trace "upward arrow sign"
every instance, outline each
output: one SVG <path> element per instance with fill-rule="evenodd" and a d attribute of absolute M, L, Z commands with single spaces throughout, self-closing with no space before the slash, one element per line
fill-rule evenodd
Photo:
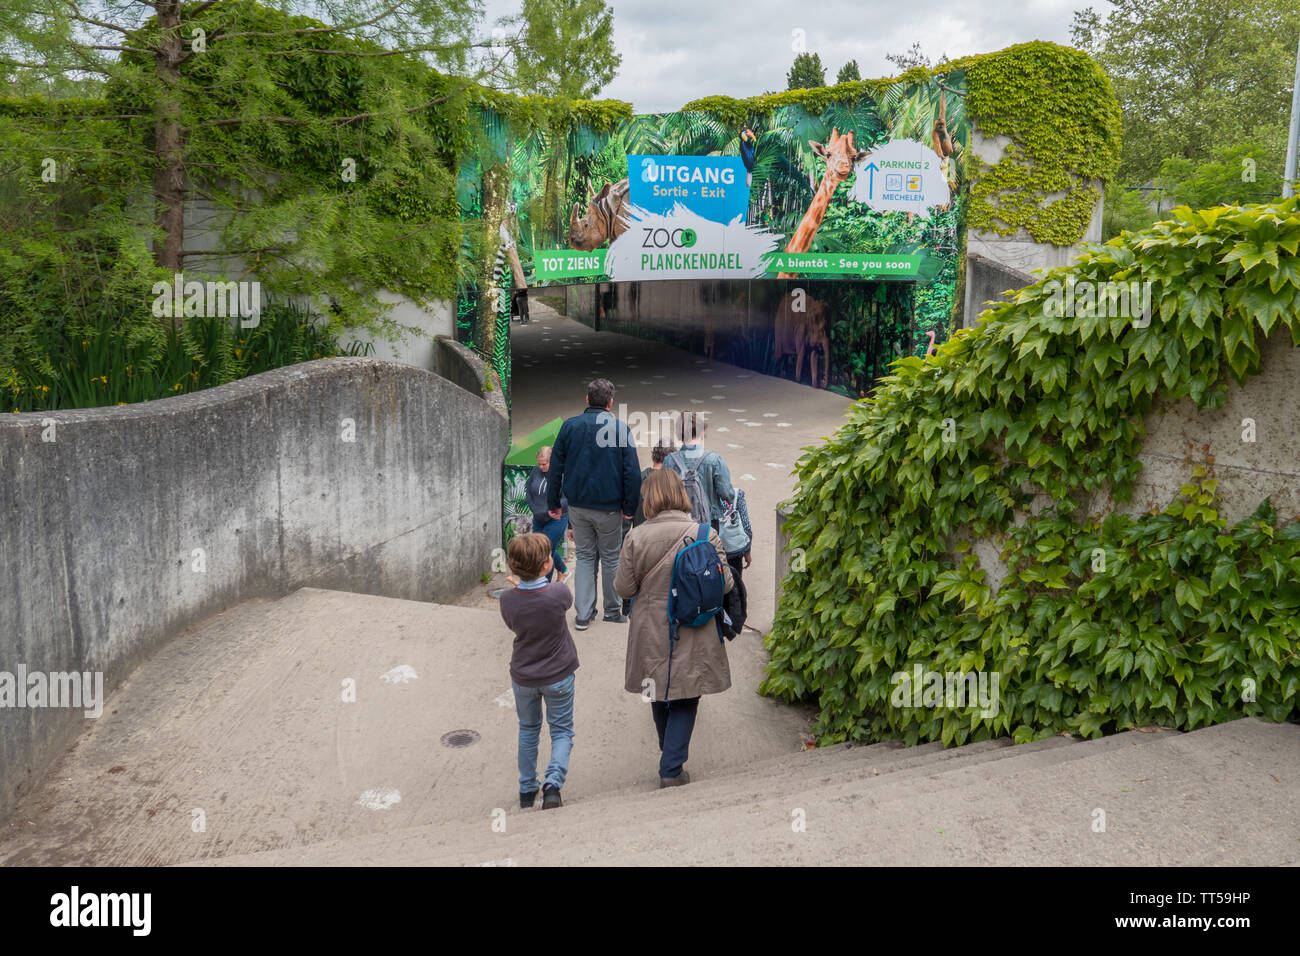
<path fill-rule="evenodd" d="M 868 198 L 874 198 L 874 173 L 879 167 L 873 161 L 863 168 L 867 171 L 869 177 Z"/>

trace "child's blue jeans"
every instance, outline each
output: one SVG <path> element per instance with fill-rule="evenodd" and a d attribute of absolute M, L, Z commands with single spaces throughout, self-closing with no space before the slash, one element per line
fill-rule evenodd
<path fill-rule="evenodd" d="M 551 542 L 554 565 L 553 572 L 558 571 L 561 575 L 566 574 L 568 570 L 563 556 L 564 548 L 563 544 L 564 534 L 568 527 L 569 520 L 567 513 L 563 518 L 555 519 L 533 517 L 533 532 L 545 534 Z"/>
<path fill-rule="evenodd" d="M 574 733 L 573 724 L 575 673 L 558 682 L 545 687 L 525 687 L 512 682 L 519 722 L 518 763 L 521 793 L 535 792 L 539 787 L 536 775 L 536 766 L 543 713 L 543 699 L 551 738 L 551 755 L 543 783 L 562 788 L 566 777 Z"/>

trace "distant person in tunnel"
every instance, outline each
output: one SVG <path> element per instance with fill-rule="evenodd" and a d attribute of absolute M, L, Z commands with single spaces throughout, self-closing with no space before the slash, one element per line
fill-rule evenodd
<path fill-rule="evenodd" d="M 652 449 L 651 458 L 651 466 L 643 470 L 641 474 L 642 486 L 653 472 L 661 469 L 666 458 L 677 449 L 673 441 L 660 439 Z M 632 521 L 632 528 L 645 522 L 644 507 L 644 500 L 640 500 L 637 509 Z M 625 536 L 629 529 L 625 527 Z"/>
<path fill-rule="evenodd" d="M 549 513 L 548 494 L 549 466 L 552 448 L 544 445 L 538 452 L 536 465 L 529 476 L 526 487 L 527 501 L 533 516 L 532 532 L 545 534 L 551 542 L 554 566 L 552 570 L 559 572 L 562 581 L 567 579 L 568 569 L 563 557 L 565 532 L 569 523 L 568 502 L 562 497 L 560 502 L 562 515 L 559 519 L 552 518 Z M 548 581 L 552 575 L 548 572 Z"/>
<path fill-rule="evenodd" d="M 627 425 L 611 413 L 615 386 L 603 377 L 588 384 L 586 410 L 563 422 L 552 449 L 547 486 L 549 517 L 557 520 L 562 517 L 561 496 L 567 499 L 577 555 L 575 582 L 575 628 L 585 631 L 596 613 L 597 560 L 599 556 L 604 621 L 626 623 L 621 600 L 614 588 L 625 520 L 631 520 L 639 502 L 641 478 L 635 444 Z"/>

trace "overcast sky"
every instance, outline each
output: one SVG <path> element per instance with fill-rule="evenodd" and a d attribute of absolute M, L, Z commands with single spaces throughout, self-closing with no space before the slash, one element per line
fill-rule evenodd
<path fill-rule="evenodd" d="M 785 77 L 794 56 L 792 30 L 805 30 L 808 50 L 820 54 L 830 83 L 846 60 L 857 59 L 863 79 L 896 74 L 884 55 L 902 52 L 918 39 L 931 60 L 997 50 L 1013 44 L 1038 39 L 1067 44 L 1074 10 L 1090 6 L 1108 8 L 1104 0 L 961 0 L 934 0 L 913 4 L 892 0 L 841 0 L 827 3 L 810 0 L 714 0 L 612 0 L 615 44 L 623 59 L 617 78 L 603 90 L 600 96 L 629 101 L 641 113 L 670 111 L 699 96 L 717 94 L 744 97 L 785 89 Z M 486 0 L 486 25 L 519 9 L 519 0 Z"/>

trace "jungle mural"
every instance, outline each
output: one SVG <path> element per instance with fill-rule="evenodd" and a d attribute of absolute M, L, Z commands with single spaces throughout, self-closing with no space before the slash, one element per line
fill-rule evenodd
<path fill-rule="evenodd" d="M 947 338 L 956 309 L 966 193 L 961 163 L 969 142 L 964 73 L 957 71 L 916 82 L 894 84 L 880 97 L 833 104 L 815 116 L 800 105 L 785 106 L 732 128 L 709 113 L 691 111 L 634 116 L 606 135 L 575 125 L 561 131 L 540 128 L 516 137 L 501 116 L 482 110 L 483 147 L 461 170 L 461 209 L 483 226 L 467 241 L 481 244 L 463 281 L 457 319 L 461 338 L 494 360 L 508 346 L 509 316 L 519 288 L 601 282 L 599 326 L 688 347 L 718 359 L 857 397 L 900 355 L 921 354 Z M 656 285 L 691 285 L 690 308 L 659 309 Z M 501 357 L 503 382 L 509 378 L 508 353 Z"/>

